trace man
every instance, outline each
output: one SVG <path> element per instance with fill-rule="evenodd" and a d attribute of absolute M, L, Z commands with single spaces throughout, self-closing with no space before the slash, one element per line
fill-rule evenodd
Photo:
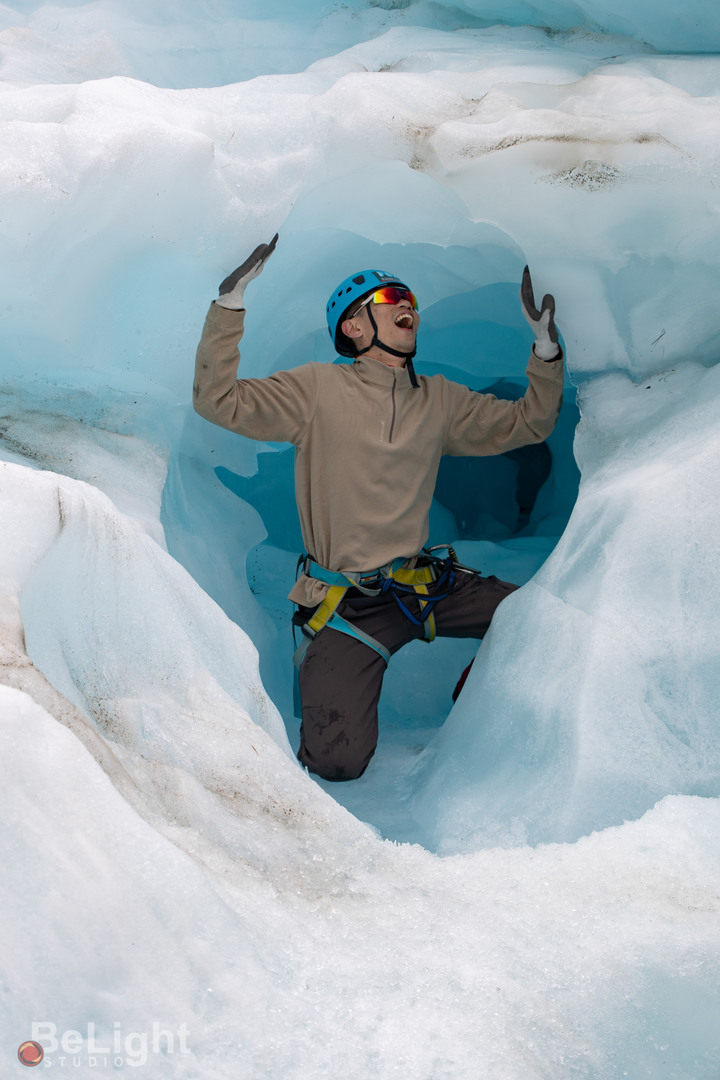
<path fill-rule="evenodd" d="M 516 586 L 424 555 L 429 511 L 441 455 L 493 455 L 545 439 L 552 431 L 560 409 L 564 373 L 551 295 L 545 296 L 539 311 L 535 306 L 529 270 L 524 271 L 521 293 L 523 312 L 534 331 L 535 342 L 527 369 L 529 388 L 520 401 L 499 400 L 438 376 L 416 376 L 413 364 L 419 319 L 415 296 L 397 276 L 376 270 L 355 273 L 335 289 L 327 305 L 328 329 L 338 352 L 354 360 L 348 365 L 309 363 L 265 378 L 237 380 L 238 344 L 244 330 L 244 288 L 262 269 L 278 239 L 261 246 L 221 284 L 218 299 L 210 306 L 197 354 L 193 407 L 206 419 L 248 437 L 265 441 L 287 441 L 294 444 L 296 498 L 307 558 L 289 597 L 299 608 L 296 619 L 303 627 L 303 646 L 298 652 L 302 721 L 298 758 L 310 771 L 332 781 L 361 777 L 377 745 L 377 705 L 388 657 L 413 639 L 440 636 L 483 638 L 498 605 Z"/>

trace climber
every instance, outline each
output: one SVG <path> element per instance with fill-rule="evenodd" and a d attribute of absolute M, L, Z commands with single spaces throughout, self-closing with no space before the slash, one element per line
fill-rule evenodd
<path fill-rule="evenodd" d="M 443 560 L 424 550 L 428 535 L 428 516 L 441 455 L 492 455 L 544 440 L 553 430 L 560 408 L 564 369 L 550 294 L 536 308 L 529 270 L 525 267 L 521 289 L 522 310 L 536 337 L 527 368 L 528 390 L 519 401 L 500 400 L 438 376 L 416 375 L 413 364 L 420 318 L 416 297 L 403 281 L 388 271 L 366 270 L 351 275 L 332 291 L 326 311 L 329 334 L 336 350 L 352 362 L 342 364 L 312 362 L 262 378 L 237 379 L 238 345 L 244 331 L 244 288 L 260 273 L 276 245 L 277 237 L 259 247 L 220 285 L 218 297 L 210 306 L 197 352 L 193 405 L 200 416 L 232 431 L 261 441 L 286 441 L 294 444 L 296 498 L 305 551 L 299 576 L 288 597 L 298 606 L 294 621 L 303 628 L 297 655 L 302 712 L 298 758 L 309 771 L 331 781 L 361 777 L 375 750 L 378 736 L 377 709 L 385 668 L 391 655 L 412 640 L 441 636 L 483 638 L 498 605 L 516 586 L 459 566 L 451 548 Z"/>

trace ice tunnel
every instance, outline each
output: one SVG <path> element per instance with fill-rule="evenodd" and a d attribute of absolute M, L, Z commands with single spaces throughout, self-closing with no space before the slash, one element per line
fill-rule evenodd
<path fill-rule="evenodd" d="M 250 302 L 241 352 L 240 375 L 263 375 L 312 360 L 331 362 L 334 354 L 324 321 L 325 301 L 337 282 L 362 265 L 386 266 L 413 285 L 422 311 L 416 367 L 424 374 L 440 374 L 501 398 L 520 398 L 526 385 L 525 368 L 533 338 L 519 310 L 519 282 L 527 259 L 514 239 L 495 225 L 472 223 L 461 200 L 439 185 L 393 162 L 374 169 L 372 179 L 362 175 L 324 185 L 298 202 L 289 215 L 277 249 Z M 285 717 L 290 743 L 297 748 L 299 724 L 292 694 L 292 606 L 285 598 L 294 580 L 302 542 L 294 503 L 292 447 L 256 444 L 211 427 L 196 416 L 189 416 L 173 459 L 163 499 L 163 526 L 170 550 L 230 616 L 254 636 L 265 686 Z M 579 476 L 571 448 L 578 415 L 575 388 L 568 377 L 560 421 L 547 443 L 488 459 L 443 458 L 430 517 L 429 546 L 452 543 L 465 563 L 519 584 L 529 580 L 560 537 L 574 504 Z M 381 706 L 382 744 L 394 744 L 390 757 L 381 749 L 373 765 L 368 785 L 392 783 L 384 768 L 411 770 L 419 751 L 450 710 L 454 685 L 480 643 L 437 641 L 430 652 L 419 642 L 405 648 L 387 670 Z M 413 243 L 408 207 L 433 219 L 432 238 Z M 187 506 L 202 506 L 203 533 L 187 518 Z M 354 803 L 358 796 L 327 785 L 334 797 Z M 212 535 L 213 555 L 207 558 L 208 536 Z M 404 242 L 378 241 L 400 235 Z M 322 229 L 316 226 L 322 205 Z"/>

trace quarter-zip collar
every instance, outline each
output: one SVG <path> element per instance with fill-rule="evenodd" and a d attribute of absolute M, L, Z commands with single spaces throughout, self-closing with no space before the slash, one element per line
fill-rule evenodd
<path fill-rule="evenodd" d="M 411 388 L 410 376 L 406 367 L 391 367 L 375 359 L 365 356 L 360 356 L 352 363 L 352 370 L 362 381 L 391 389 L 395 387 L 400 389 Z"/>

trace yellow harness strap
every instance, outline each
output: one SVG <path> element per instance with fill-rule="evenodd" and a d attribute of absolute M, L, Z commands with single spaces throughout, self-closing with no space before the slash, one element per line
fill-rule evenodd
<path fill-rule="evenodd" d="M 424 632 L 422 640 L 429 642 L 433 641 L 436 635 L 436 627 L 435 623 L 434 612 L 432 610 L 424 621 Z M 417 594 L 428 594 L 427 585 L 421 584 L 414 587 Z M 419 598 L 419 603 L 422 611 L 426 607 L 426 603 Z"/>
<path fill-rule="evenodd" d="M 330 586 L 326 595 L 306 625 L 316 634 L 325 626 L 335 612 L 350 585 L 334 585 Z"/>
<path fill-rule="evenodd" d="M 388 576 L 402 584 L 409 585 L 415 587 L 420 584 L 426 585 L 435 580 L 434 568 L 430 565 L 416 568 L 411 568 L 401 567 L 396 570 L 391 570 Z M 426 587 L 423 592 L 427 593 Z"/>

